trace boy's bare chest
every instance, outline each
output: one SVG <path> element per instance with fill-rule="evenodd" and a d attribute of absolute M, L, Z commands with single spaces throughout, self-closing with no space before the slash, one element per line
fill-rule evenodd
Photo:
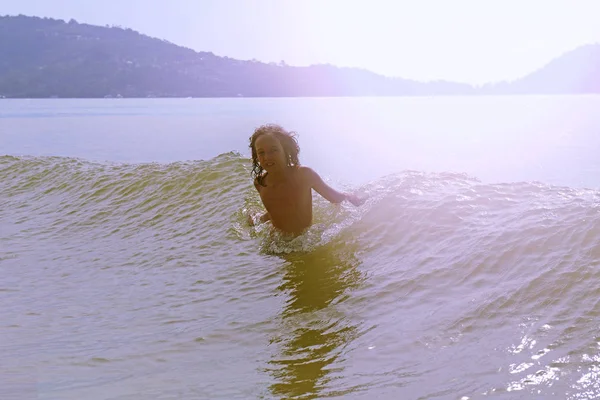
<path fill-rule="evenodd" d="M 295 182 L 286 183 L 277 185 L 269 186 L 262 188 L 260 195 L 267 208 L 270 206 L 279 206 L 286 205 L 291 206 L 305 203 L 311 197 L 310 187 Z"/>

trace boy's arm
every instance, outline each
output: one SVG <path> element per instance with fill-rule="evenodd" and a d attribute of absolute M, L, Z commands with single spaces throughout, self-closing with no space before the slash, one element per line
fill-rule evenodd
<path fill-rule="evenodd" d="M 258 221 L 259 223 L 263 223 L 270 220 L 271 219 L 270 214 L 268 211 L 259 217 Z M 260 186 L 257 179 L 254 180 L 254 185 L 257 191 L 260 193 Z M 250 225 L 254 225 L 254 221 L 251 215 L 248 216 L 248 221 Z"/>
<path fill-rule="evenodd" d="M 310 185 L 314 190 L 327 200 L 333 203 L 338 204 L 345 200 L 349 201 L 356 206 L 361 205 L 364 201 L 353 195 L 340 192 L 334 189 L 325 183 L 319 175 L 312 169 L 307 167 L 303 167 Z"/>

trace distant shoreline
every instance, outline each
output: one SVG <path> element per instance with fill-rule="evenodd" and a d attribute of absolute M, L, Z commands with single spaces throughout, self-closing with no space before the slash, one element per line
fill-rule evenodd
<path fill-rule="evenodd" d="M 0 96 L 13 99 L 26 99 L 177 98 L 337 98 L 362 97 L 429 97 L 521 95 L 572 95 L 600 93 L 600 44 L 588 44 L 561 55 L 532 73 L 514 81 L 483 84 L 470 84 L 443 80 L 419 81 L 398 77 L 383 76 L 367 70 L 323 64 L 307 66 L 291 66 L 282 61 L 278 63 L 267 63 L 256 60 L 247 61 L 218 56 L 210 52 L 199 52 L 125 28 L 81 24 L 74 20 L 66 22 L 62 20 L 24 16 L 0 16 L 0 31 L 4 37 L 0 44 L 0 54 L 4 55 L 0 63 Z"/>
<path fill-rule="evenodd" d="M 477 97 L 538 97 L 593 96 L 600 96 L 600 93 L 483 93 L 481 94 L 444 94 L 422 95 L 396 95 L 382 96 L 378 95 L 372 96 L 262 96 L 244 97 L 242 96 L 202 97 L 122 97 L 118 98 L 114 97 L 0 97 L 0 101 L 3 100 L 201 100 L 220 99 L 237 100 L 260 99 L 329 99 L 343 98 L 347 99 L 354 98 L 374 99 L 381 98 L 430 98 L 445 97 L 443 98 L 460 97 L 470 98 Z"/>

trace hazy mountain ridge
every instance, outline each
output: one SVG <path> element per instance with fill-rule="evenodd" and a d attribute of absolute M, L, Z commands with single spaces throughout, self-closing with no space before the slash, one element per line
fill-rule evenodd
<path fill-rule="evenodd" d="M 0 16 L 0 96 L 21 98 L 70 97 L 74 98 L 115 96 L 130 97 L 217 97 L 388 96 L 498 94 L 515 93 L 600 93 L 600 44 L 584 46 L 556 59 L 539 70 L 515 82 L 476 87 L 465 84 L 442 81 L 422 82 L 399 78 L 390 78 L 357 68 L 340 68 L 329 65 L 302 67 L 252 61 L 243 61 L 215 55 L 209 52 L 199 52 L 119 27 L 103 27 L 53 19 L 23 16 Z"/>

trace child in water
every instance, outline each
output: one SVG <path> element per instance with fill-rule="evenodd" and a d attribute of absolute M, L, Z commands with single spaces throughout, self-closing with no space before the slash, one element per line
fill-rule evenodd
<path fill-rule="evenodd" d="M 296 236 L 301 234 L 312 225 L 312 189 L 332 203 L 340 203 L 346 200 L 356 206 L 360 205 L 365 201 L 354 195 L 338 192 L 326 184 L 314 170 L 305 166 L 300 166 L 298 155 L 300 150 L 294 132 L 289 132 L 278 125 L 271 124 L 258 127 L 250 138 L 250 146 L 252 154 L 254 185 L 258 192 L 267 212 L 258 219 L 262 223 L 270 220 L 275 228 L 284 234 Z"/>

